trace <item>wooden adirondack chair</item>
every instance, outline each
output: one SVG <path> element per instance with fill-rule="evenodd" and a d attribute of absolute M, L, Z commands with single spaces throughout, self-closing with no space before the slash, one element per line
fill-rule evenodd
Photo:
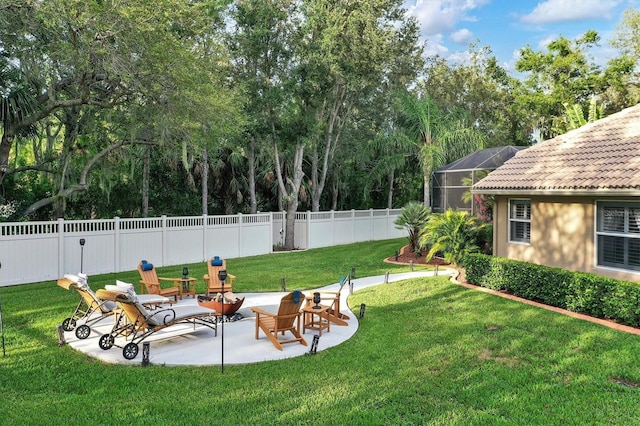
<path fill-rule="evenodd" d="M 141 284 L 141 294 L 145 293 L 145 289 L 148 294 L 156 294 L 168 297 L 173 297 L 176 302 L 180 294 L 180 285 L 182 281 L 182 278 L 170 278 L 158 277 L 154 265 L 142 259 L 137 268 L 141 278 L 140 282 Z M 172 286 L 163 288 L 160 281 L 167 281 L 172 283 Z"/>
<path fill-rule="evenodd" d="M 202 277 L 207 285 L 207 296 L 211 294 L 223 293 L 222 284 L 218 278 L 218 274 L 220 270 L 226 270 L 226 260 L 222 259 L 216 256 L 210 258 L 207 262 L 208 273 Z M 225 281 L 224 292 L 233 292 L 233 283 L 236 277 L 234 275 L 227 273 L 227 278 Z"/>
<path fill-rule="evenodd" d="M 281 300 L 279 308 L 276 314 L 268 312 L 258 307 L 253 307 L 252 310 L 256 315 L 255 339 L 259 339 L 259 330 L 263 331 L 267 337 L 278 350 L 283 350 L 282 344 L 298 342 L 306 346 L 307 343 L 300 333 L 300 321 L 301 313 L 300 308 L 304 299 L 303 294 L 299 291 L 294 291 L 284 296 Z M 293 338 L 286 334 L 287 331 Z"/>

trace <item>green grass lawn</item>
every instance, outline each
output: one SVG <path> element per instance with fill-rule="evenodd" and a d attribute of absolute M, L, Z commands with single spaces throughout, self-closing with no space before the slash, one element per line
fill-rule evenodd
<path fill-rule="evenodd" d="M 365 302 L 366 310 L 356 335 L 345 343 L 313 355 L 248 365 L 226 366 L 222 375 L 219 366 L 201 367 L 128 366 L 104 364 L 67 346 L 58 347 L 55 327 L 76 307 L 77 295 L 59 288 L 52 282 L 0 288 L 6 335 L 7 355 L 0 358 L 0 423 L 4 425 L 48 424 L 174 424 L 277 425 L 310 424 L 349 425 L 425 424 L 442 425 L 559 425 L 640 424 L 640 342 L 636 336 L 452 284 L 444 276 L 376 286 L 357 291 L 348 301 L 353 310 Z M 357 276 L 375 275 L 409 269 L 381 262 L 407 241 L 397 240 L 228 260 L 228 271 L 238 276 L 236 291 L 280 291 L 280 278 L 286 277 L 288 289 L 307 289 L 335 282 L 355 265 Z M 137 282 L 137 272 L 89 277 L 94 290 L 117 278 Z M 200 278 L 206 271 L 205 265 L 188 265 L 192 275 Z M 181 267 L 161 269 L 162 275 L 180 274 Z"/>

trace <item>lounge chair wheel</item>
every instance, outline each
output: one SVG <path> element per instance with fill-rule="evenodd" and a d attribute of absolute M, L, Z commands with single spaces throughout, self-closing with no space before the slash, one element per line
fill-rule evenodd
<path fill-rule="evenodd" d="M 127 344 L 126 344 L 123 350 L 123 357 L 126 359 L 131 360 L 135 358 L 137 356 L 139 349 L 138 345 L 135 343 L 129 343 Z"/>
<path fill-rule="evenodd" d="M 84 324 L 83 324 L 76 329 L 75 334 L 78 339 L 85 339 L 89 337 L 91 331 L 90 327 Z"/>
<path fill-rule="evenodd" d="M 99 347 L 104 350 L 109 350 L 114 344 L 114 337 L 110 334 L 105 334 L 100 337 L 99 342 Z"/>
<path fill-rule="evenodd" d="M 63 320 L 62 325 L 64 331 L 73 331 L 76 325 L 76 321 L 74 319 L 70 318 L 67 318 Z"/>

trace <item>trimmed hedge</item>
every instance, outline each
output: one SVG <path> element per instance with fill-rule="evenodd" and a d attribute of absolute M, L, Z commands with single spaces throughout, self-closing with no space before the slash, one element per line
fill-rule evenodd
<path fill-rule="evenodd" d="M 576 272 L 509 259 L 479 254 L 469 254 L 464 261 L 466 278 L 469 283 L 508 293 L 534 301 L 599 318 L 609 319 L 632 326 L 640 326 L 640 284 L 603 277 L 591 273 Z"/>

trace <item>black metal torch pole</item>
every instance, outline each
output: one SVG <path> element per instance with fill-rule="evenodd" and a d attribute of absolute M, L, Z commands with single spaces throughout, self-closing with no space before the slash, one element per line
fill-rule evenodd
<path fill-rule="evenodd" d="M 218 278 L 221 283 L 222 295 L 222 311 L 220 317 L 221 323 L 221 373 L 224 374 L 224 316 L 225 312 L 224 308 L 225 300 L 224 291 L 224 287 L 227 276 L 227 270 L 220 270 L 218 273 Z"/>
<path fill-rule="evenodd" d="M 2 341 L 2 346 L 3 356 L 6 356 L 5 347 L 5 337 L 3 321 L 2 314 L 2 305 L 0 300 L 0 330 Z M 0 269 L 1 267 L 1 262 L 0 264 Z"/>
<path fill-rule="evenodd" d="M 225 302 L 224 291 L 225 279 L 221 279 L 222 291 L 222 301 L 221 324 L 221 374 L 224 374 L 224 320 L 224 316 L 225 312 L 224 307 Z"/>

